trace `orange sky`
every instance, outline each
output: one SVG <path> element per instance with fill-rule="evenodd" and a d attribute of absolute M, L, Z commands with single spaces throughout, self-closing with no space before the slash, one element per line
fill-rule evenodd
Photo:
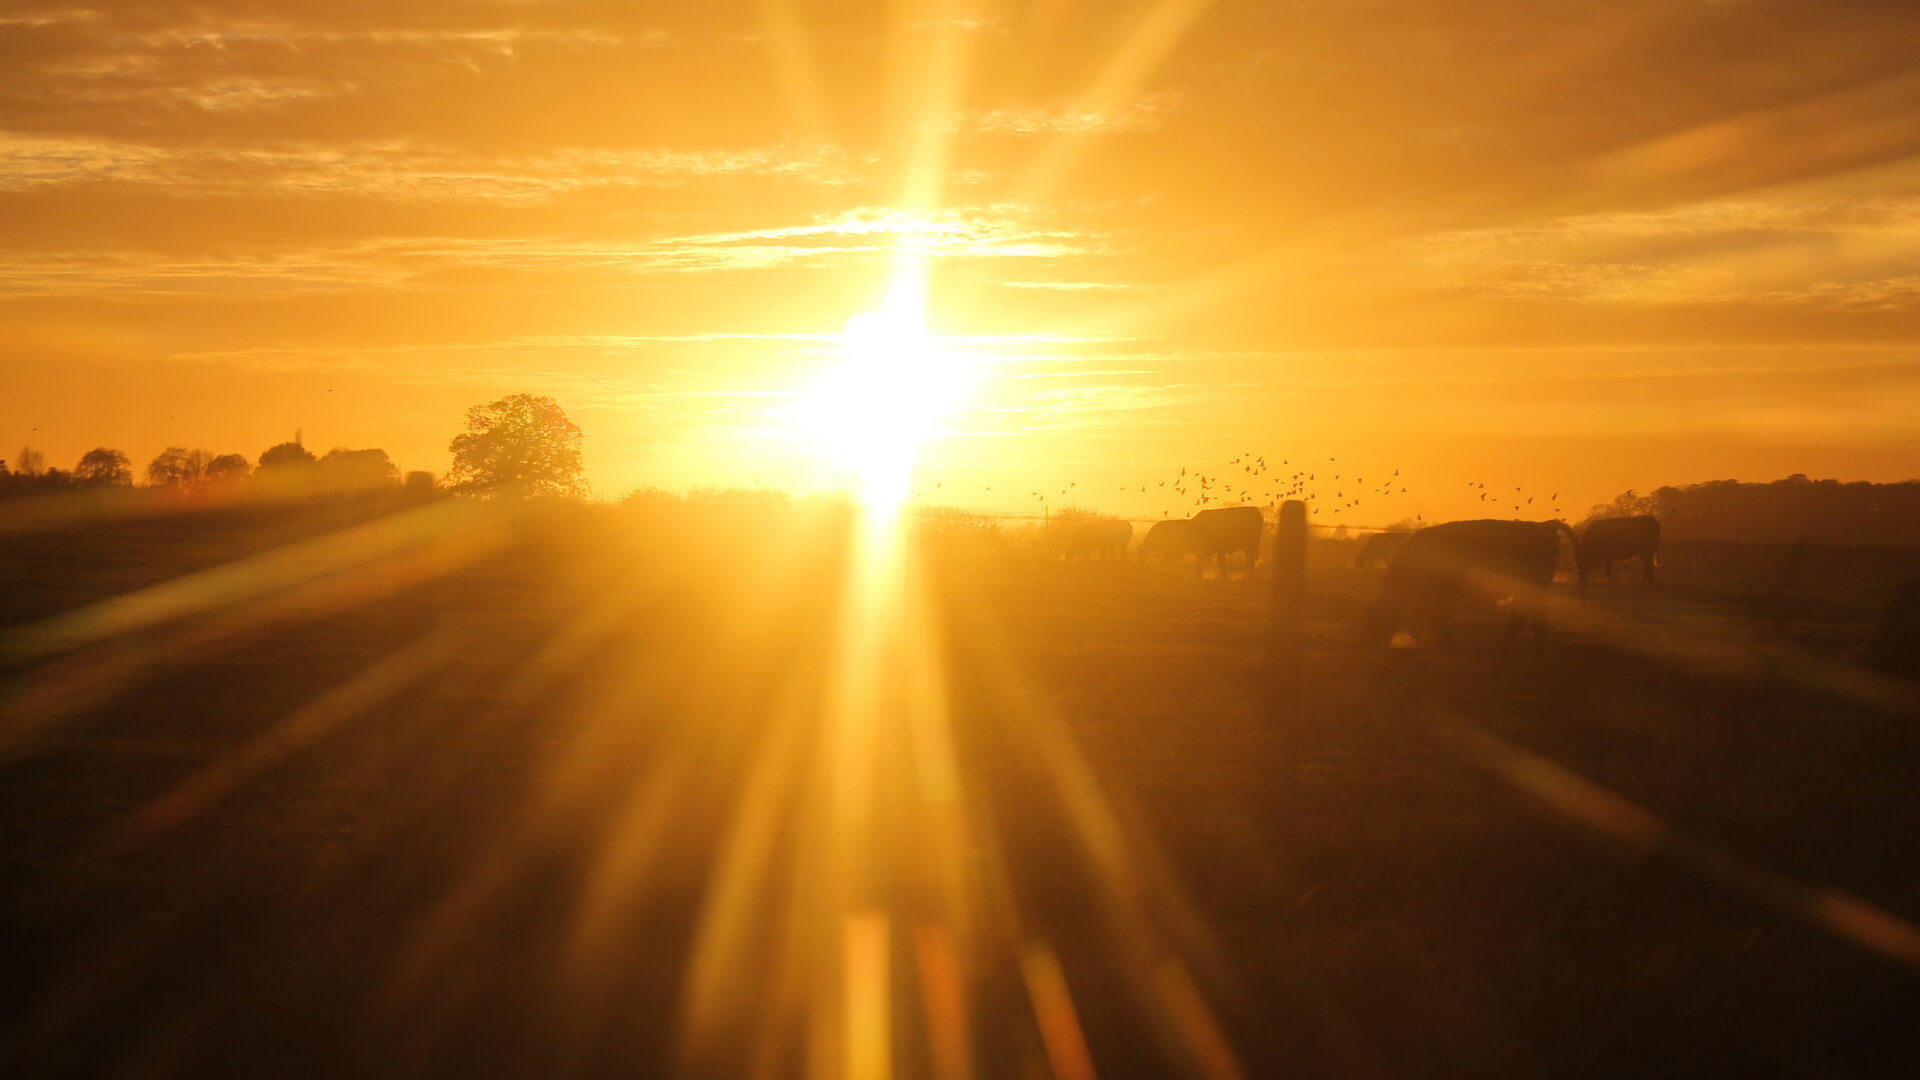
<path fill-rule="evenodd" d="M 213 0 L 92 7 L 80 1 L 0 7 L 0 454 L 29 441 L 59 466 L 104 443 L 144 462 L 169 442 L 252 455 L 301 428 L 313 448 L 382 446 L 404 467 L 443 471 L 465 407 L 512 392 L 551 393 L 585 430 L 589 480 L 603 497 L 644 485 L 817 484 L 829 479 L 791 420 L 796 395 L 833 357 L 846 318 L 881 303 L 895 251 L 929 258 L 929 325 L 981 362 L 985 381 L 926 454 L 917 485 L 930 500 L 1020 510 L 1073 482 L 1071 501 L 1141 517 L 1188 510 L 1154 486 L 1183 465 L 1212 471 L 1245 451 L 1405 476 L 1410 492 L 1348 511 L 1354 523 L 1472 512 L 1465 481 L 1560 492 L 1569 515 L 1631 486 L 1798 473 L 1885 481 L 1920 476 L 1920 12 L 1912 3 L 1428 0 L 909 2 L 502 0 L 451 5 Z"/>

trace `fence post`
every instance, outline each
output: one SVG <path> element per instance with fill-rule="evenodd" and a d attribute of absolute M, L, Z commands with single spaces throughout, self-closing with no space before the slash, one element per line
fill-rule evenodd
<path fill-rule="evenodd" d="M 1270 704 L 1275 714 L 1289 710 L 1298 701 L 1306 587 L 1306 563 L 1308 532 L 1306 503 L 1301 500 L 1288 500 L 1280 509 L 1271 580 L 1270 627 L 1268 666 Z"/>

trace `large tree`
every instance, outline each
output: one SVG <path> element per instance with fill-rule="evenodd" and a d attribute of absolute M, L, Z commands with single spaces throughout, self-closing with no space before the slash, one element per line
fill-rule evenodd
<path fill-rule="evenodd" d="M 449 474 L 449 489 L 458 493 L 487 496 L 581 495 L 586 488 L 581 477 L 581 431 L 551 398 L 519 393 L 467 410 L 467 431 L 452 439 L 453 466 Z"/>
<path fill-rule="evenodd" d="M 277 444 L 262 452 L 259 459 L 259 469 L 266 470 L 293 467 L 312 466 L 316 461 L 315 456 L 297 439 Z"/>
<path fill-rule="evenodd" d="M 172 446 L 165 449 L 150 462 L 146 469 L 146 474 L 150 483 L 156 486 L 175 487 L 191 485 L 202 479 L 212 458 L 211 454 L 204 450 L 189 450 L 182 447 Z"/>
<path fill-rule="evenodd" d="M 252 470 L 252 466 L 243 455 L 236 453 L 226 453 L 213 458 L 206 466 L 206 477 L 210 480 L 220 480 L 231 481 L 244 480 Z"/>
<path fill-rule="evenodd" d="M 123 486 L 131 485 L 133 479 L 128 455 L 118 450 L 101 447 L 89 451 L 80 459 L 73 473 L 74 479 L 83 484 Z"/>

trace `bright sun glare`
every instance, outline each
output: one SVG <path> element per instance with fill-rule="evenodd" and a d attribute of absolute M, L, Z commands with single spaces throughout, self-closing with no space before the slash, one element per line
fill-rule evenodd
<path fill-rule="evenodd" d="M 802 418 L 809 436 L 835 466 L 857 472 L 862 502 L 874 508 L 897 508 L 908 497 L 915 458 L 922 444 L 936 433 L 941 422 L 960 404 L 970 387 L 964 357 L 940 347 L 917 317 L 891 307 L 886 310 L 856 314 L 848 320 L 840 338 L 840 356 L 803 401 Z"/>

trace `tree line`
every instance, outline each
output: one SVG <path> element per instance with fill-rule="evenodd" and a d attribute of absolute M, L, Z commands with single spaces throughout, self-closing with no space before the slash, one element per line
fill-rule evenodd
<path fill-rule="evenodd" d="M 400 472 L 384 450 L 337 447 L 317 456 L 296 436 L 266 449 L 253 461 L 240 454 L 168 446 L 147 463 L 137 479 L 130 456 L 117 449 L 101 446 L 84 453 L 71 470 L 47 466 L 43 452 L 24 445 L 10 463 L 0 459 L 0 495 L 25 495 L 87 489 L 133 488 L 140 478 L 149 489 L 196 491 L 253 485 L 269 489 L 318 493 L 345 493 L 402 487 Z M 466 428 L 448 444 L 454 460 L 443 484 L 424 470 L 407 473 L 403 484 L 412 491 L 431 491 L 441 487 L 452 493 L 480 497 L 578 496 L 585 494 L 580 447 L 582 432 L 551 398 L 519 394 L 467 409 Z"/>
<path fill-rule="evenodd" d="M 170 445 L 148 462 L 138 477 L 150 488 L 186 491 L 256 482 L 270 484 L 277 481 L 321 491 L 354 491 L 401 484 L 399 472 L 384 450 L 336 448 L 320 456 L 307 449 L 297 437 L 263 451 L 255 463 L 239 453 L 215 454 L 206 450 Z M 116 448 L 98 447 L 85 453 L 71 470 L 45 466 L 44 455 L 28 445 L 18 452 L 11 463 L 0 461 L 0 491 L 13 495 L 93 488 L 130 488 L 136 486 L 136 474 L 129 456 Z M 433 485 L 431 474 L 421 473 L 410 479 L 415 484 Z"/>
<path fill-rule="evenodd" d="M 1594 506 L 1590 518 L 1648 514 L 1661 519 L 1663 535 L 1668 539 L 1792 543 L 1804 539 L 1810 543 L 1835 546 L 1920 547 L 1920 480 L 1891 483 L 1847 482 L 1796 475 L 1766 483 L 1719 480 L 1680 486 L 1663 486 L 1644 496 L 1629 489 L 1610 503 Z"/>

